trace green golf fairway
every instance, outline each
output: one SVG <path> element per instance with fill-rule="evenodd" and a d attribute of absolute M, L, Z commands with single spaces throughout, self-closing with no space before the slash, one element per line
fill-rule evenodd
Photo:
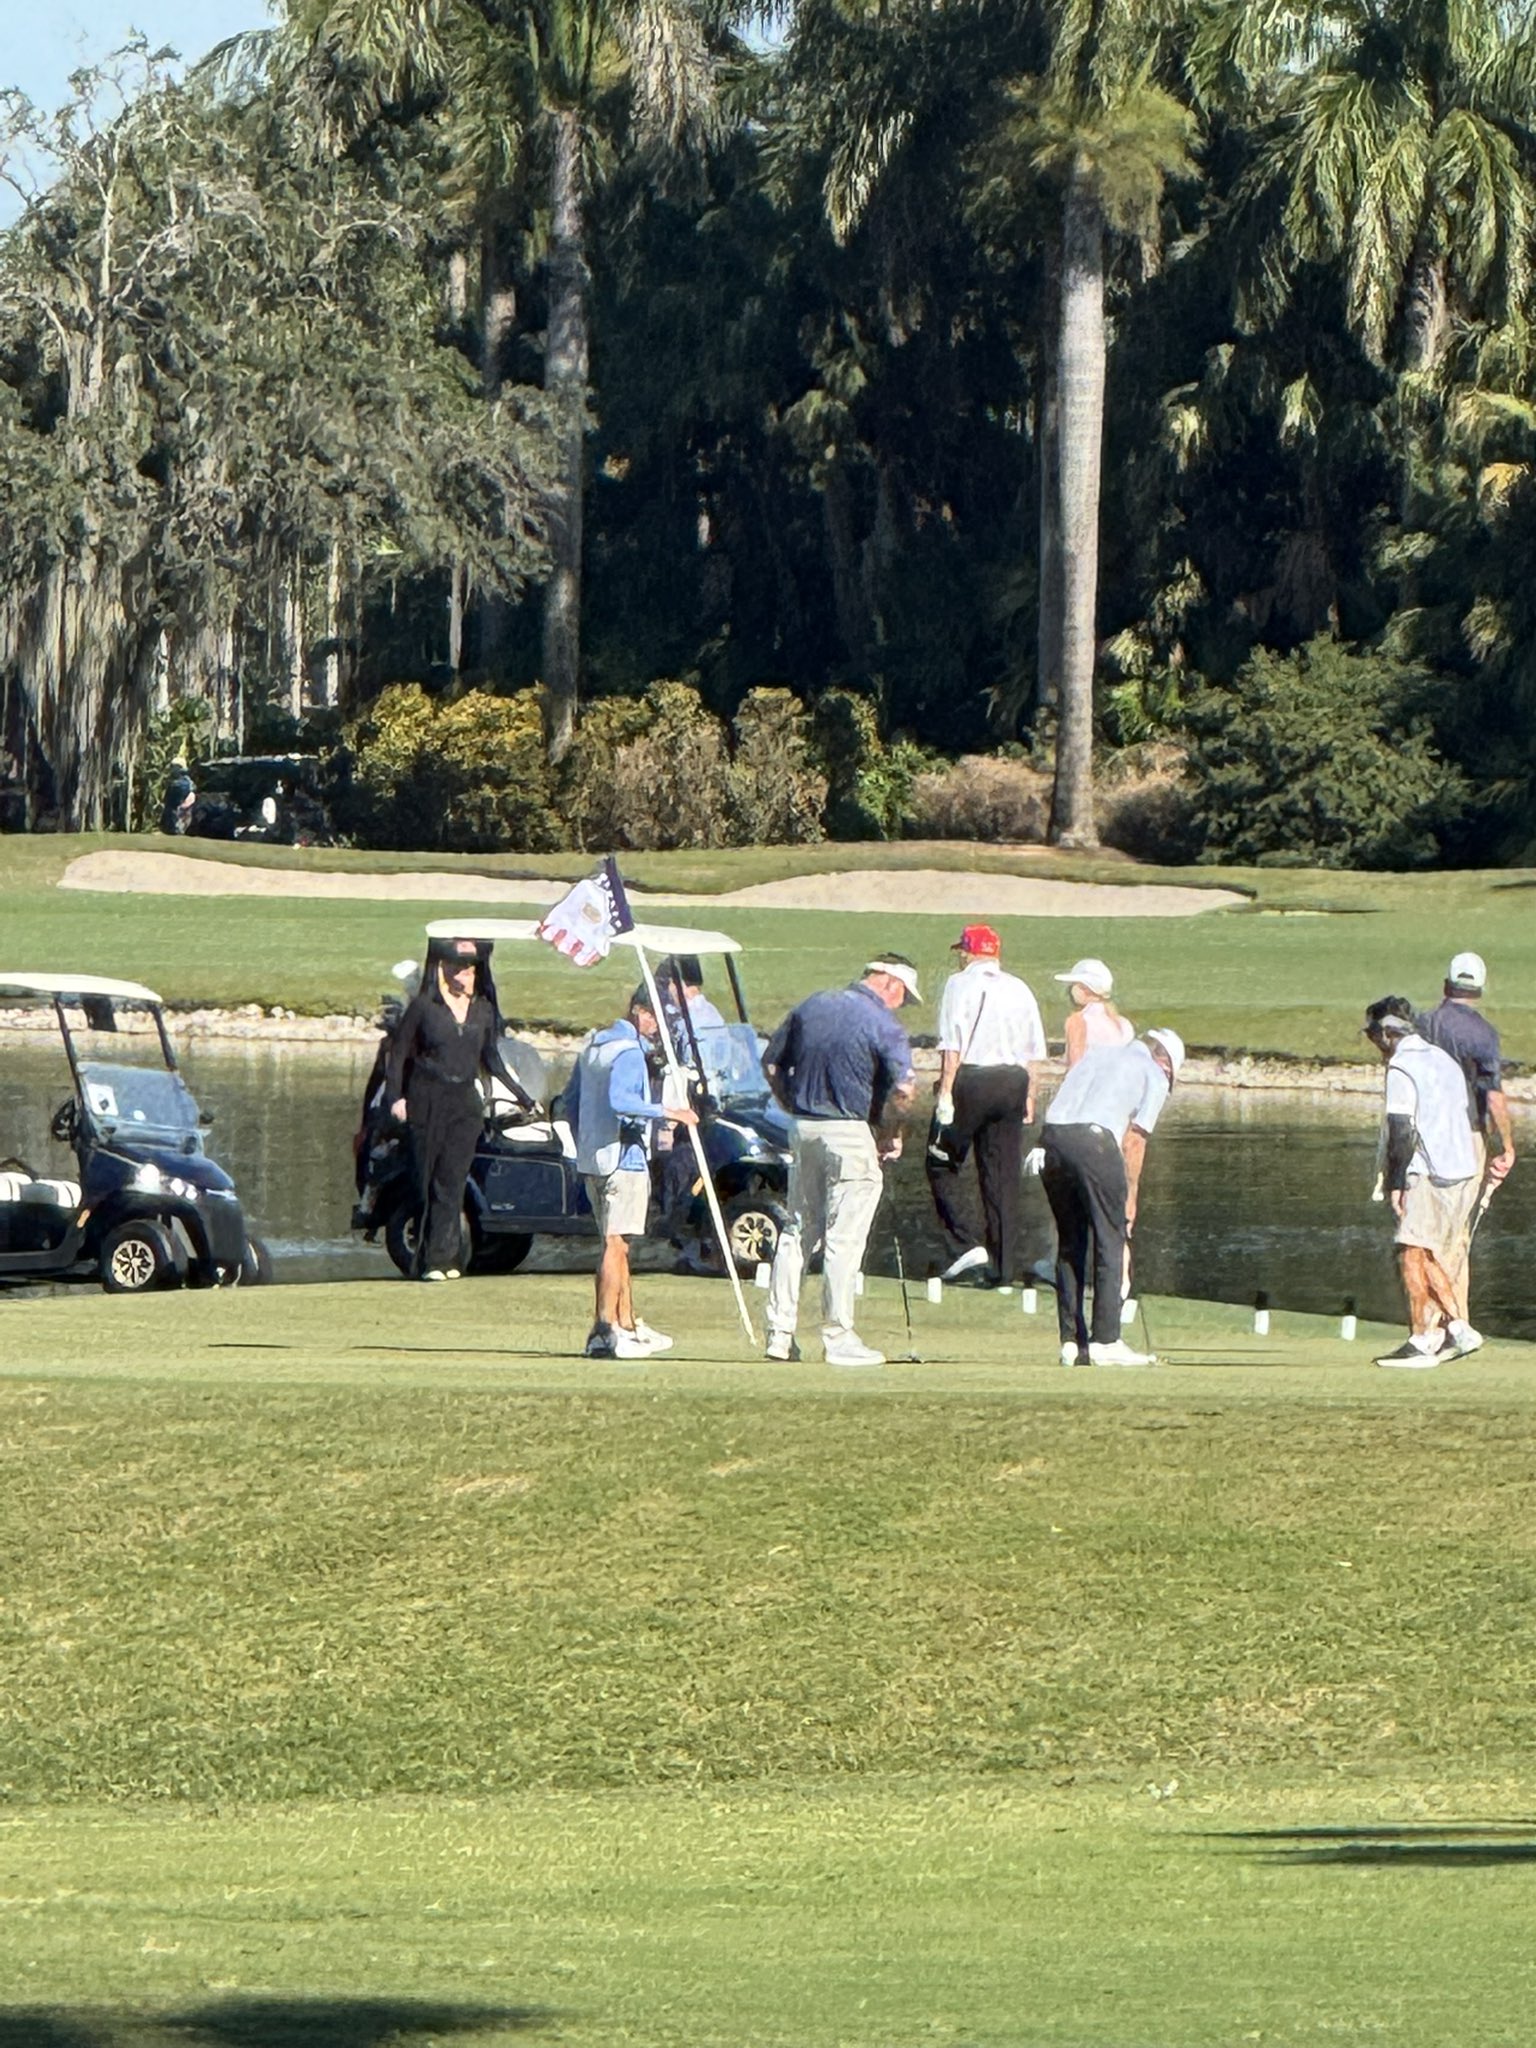
<path fill-rule="evenodd" d="M 1267 1339 L 1235 1308 L 1152 1299 L 1147 1319 L 1165 1362 L 1150 1371 L 1062 1370 L 1048 1315 L 1024 1316 L 1018 1295 L 914 1300 L 914 1364 L 895 1283 L 870 1281 L 861 1327 L 894 1361 L 868 1372 L 762 1362 L 718 1283 L 643 1279 L 639 1305 L 678 1348 L 640 1367 L 581 1360 L 591 1283 L 529 1274 L 428 1289 L 394 1282 L 110 1299 L 95 1293 L 0 1299 L 0 1541 L 2 2040 L 19 2048 L 314 2048 L 461 2037 L 639 2044 L 1059 2043 L 1094 2048 L 1263 2042 L 1524 2043 L 1532 2007 L 1530 1758 L 1534 1741 L 1532 1347 L 1502 1343 L 1429 1374 L 1375 1371 L 1370 1356 L 1398 1334 L 1279 1314 Z"/>
<path fill-rule="evenodd" d="M 1453 951 L 1472 946 L 1491 962 L 1489 1013 L 1516 1059 L 1536 1034 L 1536 917 L 1531 916 L 1531 873 L 1363 875 L 1281 870 L 1156 869 L 1107 858 L 1010 853 L 980 847 L 885 844 L 633 856 L 625 872 L 653 887 L 709 892 L 793 874 L 936 866 L 1126 884 L 1166 882 L 1242 888 L 1247 906 L 1175 918 L 995 917 L 982 890 L 960 888 L 944 915 L 694 906 L 656 911 L 669 924 L 723 926 L 746 947 L 743 973 L 759 1022 L 770 1024 L 811 989 L 845 980 L 881 949 L 898 946 L 918 962 L 928 1002 L 906 1016 L 916 1032 L 933 1032 L 937 997 L 961 921 L 983 916 L 1000 928 L 1009 965 L 1034 981 L 1055 1034 L 1065 1006 L 1048 978 L 1084 954 L 1109 956 L 1128 1010 L 1141 1023 L 1172 1023 L 1194 1047 L 1331 1060 L 1358 1059 L 1363 1005 L 1389 990 L 1431 999 Z M 528 876 L 528 907 L 547 902 L 556 878 L 591 870 L 582 855 L 475 859 L 220 847 L 211 843 L 63 838 L 0 841 L 8 963 L 14 967 L 90 970 L 142 979 L 176 1003 L 371 1012 L 393 960 L 420 950 L 427 918 L 455 910 L 454 875 Z M 166 852 L 171 846 L 196 858 L 272 868 L 443 873 L 440 902 L 154 896 L 60 889 L 56 882 L 74 855 L 108 846 Z M 635 974 L 632 954 L 583 973 L 542 945 L 502 949 L 497 982 L 507 1014 L 523 1023 L 581 1030 L 613 1015 Z"/>

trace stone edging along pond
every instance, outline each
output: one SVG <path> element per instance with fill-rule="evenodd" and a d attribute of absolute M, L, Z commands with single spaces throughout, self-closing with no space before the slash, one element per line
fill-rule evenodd
<path fill-rule="evenodd" d="M 357 1014 L 304 1015 L 285 1008 L 250 1004 L 231 1009 L 167 1007 L 173 1033 L 182 1046 L 260 1044 L 303 1052 L 371 1048 L 378 1042 L 378 1020 Z M 1310 1061 L 1273 1055 L 1237 1054 L 1197 1050 L 1190 1053 L 1180 1083 L 1186 1086 L 1350 1096 L 1380 1095 L 1382 1070 L 1377 1065 Z M 573 1054 L 581 1041 L 579 1034 L 531 1028 L 524 1034 L 543 1054 Z M 52 1021 L 19 1011 L 0 1011 L 0 1029 L 45 1037 L 53 1035 Z M 1505 1090 L 1512 1100 L 1536 1103 L 1536 1075 L 1508 1075 Z M 924 1074 L 938 1070 L 931 1041 L 917 1040 L 917 1069 Z"/>

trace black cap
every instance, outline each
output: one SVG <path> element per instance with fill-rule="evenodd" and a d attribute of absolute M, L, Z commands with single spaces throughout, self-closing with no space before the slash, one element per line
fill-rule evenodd
<path fill-rule="evenodd" d="M 1390 1036 L 1404 1034 L 1414 1029 L 1415 1011 L 1409 999 L 1396 995 L 1388 995 L 1374 1002 L 1367 1008 L 1363 1030 L 1367 1036 Z"/>

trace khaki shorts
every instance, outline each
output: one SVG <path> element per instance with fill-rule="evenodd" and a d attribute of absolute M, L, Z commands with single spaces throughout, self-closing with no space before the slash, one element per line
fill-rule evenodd
<path fill-rule="evenodd" d="M 634 1239 L 645 1235 L 651 1178 L 646 1170 L 621 1168 L 606 1176 L 589 1175 L 583 1176 L 600 1237 L 618 1236 Z"/>
<path fill-rule="evenodd" d="M 1428 1250 L 1442 1267 L 1453 1274 L 1465 1254 L 1468 1227 L 1479 1195 L 1479 1177 L 1474 1175 L 1460 1181 L 1439 1185 L 1425 1175 L 1408 1177 L 1403 1215 L 1398 1221 L 1393 1240 L 1398 1244 Z"/>

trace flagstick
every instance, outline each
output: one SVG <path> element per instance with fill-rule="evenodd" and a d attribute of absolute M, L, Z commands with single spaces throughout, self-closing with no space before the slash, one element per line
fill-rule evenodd
<path fill-rule="evenodd" d="M 735 1261 L 730 1249 L 723 1217 L 697 1125 L 687 1125 L 687 1129 L 698 1168 L 707 1205 L 720 1247 L 725 1271 L 730 1281 L 741 1322 L 750 1343 L 757 1344 L 757 1333 L 748 1310 Z M 660 1030 L 659 1034 L 668 1070 L 683 1088 L 686 1101 L 686 1080 L 679 1064 L 650 961 L 643 946 L 629 934 L 621 934 L 635 949 L 650 1002 Z"/>

